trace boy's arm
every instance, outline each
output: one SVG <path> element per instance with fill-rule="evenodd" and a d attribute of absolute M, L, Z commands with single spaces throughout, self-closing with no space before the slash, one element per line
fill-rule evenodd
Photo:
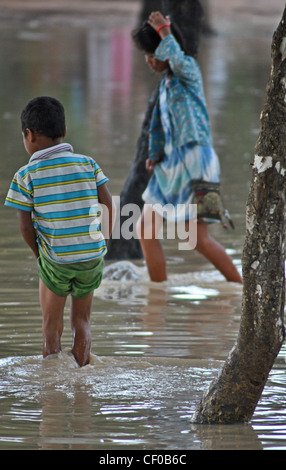
<path fill-rule="evenodd" d="M 115 206 L 113 202 L 111 194 L 108 188 L 106 183 L 102 183 L 104 184 L 99 185 L 97 189 L 98 189 L 98 198 L 100 205 L 101 203 L 103 213 L 102 218 L 102 232 L 106 240 L 106 244 L 107 244 L 111 235 L 116 215 Z"/>
<path fill-rule="evenodd" d="M 39 256 L 39 254 L 38 245 L 36 239 L 36 233 L 33 225 L 31 216 L 31 212 L 28 211 L 18 210 L 19 223 L 19 227 L 23 238 L 24 240 L 31 249 L 33 252 L 36 258 L 40 257 Z"/>

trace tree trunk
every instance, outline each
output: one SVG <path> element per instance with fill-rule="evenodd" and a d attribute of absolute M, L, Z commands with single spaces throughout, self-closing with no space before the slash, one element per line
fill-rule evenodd
<path fill-rule="evenodd" d="M 120 195 L 120 206 L 116 211 L 120 213 L 123 207 L 129 204 L 135 204 L 141 209 L 143 205 L 142 195 L 148 183 L 151 174 L 146 169 L 146 160 L 148 155 L 149 133 L 149 127 L 153 109 L 158 96 L 158 87 L 150 99 L 143 123 L 140 137 L 138 141 L 134 160 L 123 189 Z M 142 259 L 142 253 L 139 241 L 135 238 L 127 239 L 121 234 L 121 228 L 126 220 L 128 220 L 129 215 L 124 216 L 121 212 L 120 217 L 117 216 L 116 224 L 113 232 L 117 235 L 111 237 L 108 247 L 108 252 L 105 259 L 114 259 L 118 260 L 131 259 Z"/>
<path fill-rule="evenodd" d="M 157 88 L 149 101 L 140 136 L 137 144 L 136 151 L 132 166 L 120 196 L 120 206 L 118 209 L 117 220 L 114 234 L 109 241 L 108 250 L 106 257 L 107 260 L 138 259 L 142 259 L 142 253 L 139 241 L 135 238 L 126 240 L 121 231 L 122 226 L 129 216 L 122 216 L 122 208 L 128 204 L 136 204 L 141 210 L 144 204 L 141 196 L 145 189 L 148 183 L 150 175 L 146 170 L 145 163 L 148 157 L 149 129 L 153 108 L 157 99 L 158 93 Z M 187 47 L 188 43 L 195 44 L 195 48 L 198 49 L 202 23 L 202 14 L 200 0 L 155 0 L 145 0 L 139 20 L 140 24 L 146 19 L 153 10 L 161 10 L 164 14 L 169 16 L 180 28 Z"/>
<path fill-rule="evenodd" d="M 272 46 L 272 65 L 265 103 L 261 116 L 260 132 L 256 146 L 252 180 L 247 206 L 247 223 L 246 236 L 243 253 L 243 286 L 242 317 L 237 341 L 218 377 L 210 386 L 192 419 L 192 423 L 209 424 L 246 422 L 251 419 L 271 369 L 284 341 L 285 251 L 285 189 L 286 158 L 286 6 L 282 19 L 273 37 Z"/>

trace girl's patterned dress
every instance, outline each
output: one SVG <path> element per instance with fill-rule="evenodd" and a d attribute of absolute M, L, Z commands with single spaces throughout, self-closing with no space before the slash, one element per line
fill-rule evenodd
<path fill-rule="evenodd" d="M 201 75 L 197 62 L 191 57 L 185 55 L 173 36 L 170 35 L 163 39 L 155 53 L 155 57 L 160 60 L 168 60 L 171 69 L 171 73 L 166 74 L 160 83 L 159 98 L 153 112 L 150 129 L 149 158 L 159 160 L 155 167 L 154 172 L 142 197 L 146 204 L 151 204 L 156 211 L 169 220 L 182 220 L 196 217 L 190 202 L 193 196 L 192 187 L 192 180 L 203 180 L 217 183 L 220 179 L 220 167 L 218 158 L 212 146 L 209 120 L 204 97 Z"/>

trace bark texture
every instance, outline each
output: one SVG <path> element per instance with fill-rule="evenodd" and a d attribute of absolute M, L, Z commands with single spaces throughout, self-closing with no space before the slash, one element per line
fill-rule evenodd
<path fill-rule="evenodd" d="M 192 419 L 193 423 L 209 424 L 246 422 L 250 420 L 259 400 L 271 369 L 284 341 L 285 267 L 285 210 L 286 142 L 286 7 L 282 19 L 273 37 L 272 46 L 272 64 L 270 77 L 267 87 L 265 104 L 260 118 L 261 124 L 259 137 L 256 144 L 252 180 L 247 206 L 247 218 L 246 235 L 243 253 L 243 293 L 241 322 L 237 341 L 217 378 L 210 386 Z"/>
<path fill-rule="evenodd" d="M 144 119 L 139 139 L 138 139 L 135 157 L 123 188 L 120 194 L 120 206 L 117 210 L 117 212 L 122 212 L 122 207 L 128 204 L 135 204 L 141 209 L 143 205 L 142 195 L 148 183 L 151 174 L 146 169 L 146 160 L 148 156 L 149 128 L 153 109 L 158 96 L 158 88 L 157 88 L 150 99 Z M 142 259 L 142 253 L 139 241 L 134 238 L 127 240 L 122 236 L 115 238 L 111 238 L 108 247 L 108 252 L 105 258 L 113 260 L 138 259 Z M 116 224 L 118 224 L 120 228 L 115 227 L 114 233 L 119 233 L 123 224 L 128 219 L 129 215 L 123 216 L 122 213 L 120 217 L 117 216 Z"/>

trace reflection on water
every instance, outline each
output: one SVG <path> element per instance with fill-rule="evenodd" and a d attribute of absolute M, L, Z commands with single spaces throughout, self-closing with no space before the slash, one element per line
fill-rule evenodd
<path fill-rule="evenodd" d="M 285 352 L 281 351 L 251 423 L 239 426 L 191 426 L 190 419 L 197 404 L 234 344 L 239 326 L 241 286 L 229 284 L 196 252 L 178 253 L 174 242 L 165 242 L 169 275 L 168 281 L 158 286 L 149 282 L 143 262 L 106 264 L 104 281 L 95 295 L 92 318 L 93 355 L 91 364 L 79 370 L 70 353 L 71 336 L 67 314 L 63 337 L 64 353 L 47 360 L 41 360 L 41 316 L 38 298 L 38 282 L 35 261 L 19 236 L 15 211 L 4 208 L 1 202 L 0 274 L 0 449 L 285 449 Z M 102 17 L 84 26 L 71 23 L 48 25 L 36 19 L 4 24 L 0 32 L 1 104 L 0 117 L 1 123 L 0 194 L 3 201 L 14 172 L 27 161 L 19 128 L 19 114 L 28 99 L 39 94 L 50 94 L 62 100 L 67 111 L 68 139 L 76 150 L 95 156 L 110 178 L 110 189 L 114 195 L 119 194 L 133 158 L 145 108 L 155 82 L 139 53 L 131 47 L 130 34 L 136 18 L 130 17 L 106 23 Z M 258 121 L 269 71 L 268 60 L 261 57 L 261 42 L 268 46 L 270 36 L 263 31 L 250 38 L 235 35 L 226 41 L 222 35 L 203 38 L 201 60 L 213 125 L 214 140 L 221 159 L 224 191 L 227 205 L 236 224 L 235 232 L 222 231 L 219 225 L 212 227 L 212 232 L 227 248 L 239 268 L 244 234 L 245 205 L 250 177 L 249 165 L 257 133 Z"/>
<path fill-rule="evenodd" d="M 71 448 L 116 449 L 123 446 L 156 448 L 163 434 L 165 439 L 159 445 L 170 449 L 174 444 L 175 435 L 179 437 L 176 447 L 184 449 L 189 441 L 189 419 L 191 410 L 186 387 L 192 389 L 192 400 L 202 392 L 202 381 L 207 381 L 211 376 L 209 369 L 211 362 L 204 364 L 200 361 L 198 366 L 183 360 L 143 359 L 110 358 L 104 357 L 99 359 L 95 357 L 92 364 L 82 369 L 78 368 L 68 353 L 63 353 L 60 357 L 42 361 L 39 357 L 23 358 L 16 357 L 10 360 L 3 360 L 0 364 L 3 377 L 1 392 L 8 386 L 10 393 L 5 392 L 3 423 L 10 423 L 9 436 L 9 448 L 17 447 L 16 443 L 21 442 L 24 448 L 58 449 Z M 19 436 L 19 426 L 24 432 L 26 427 L 30 434 Z M 38 437 L 33 444 L 30 439 L 30 435 Z"/>
<path fill-rule="evenodd" d="M 203 393 L 220 368 L 235 340 L 238 328 L 241 293 L 241 286 L 227 284 L 213 273 L 208 282 L 204 281 L 208 274 L 171 275 L 168 281 L 159 287 L 148 281 L 145 268 L 133 265 L 128 273 L 126 265 L 106 269 L 105 278 L 95 297 L 92 318 L 93 351 L 91 364 L 79 369 L 69 350 L 71 340 L 68 323 L 63 337 L 64 351 L 59 355 L 43 360 L 39 353 L 41 346 L 41 317 L 38 304 L 36 282 L 30 274 L 32 287 L 17 290 L 18 301 L 1 291 L 0 313 L 1 333 L 0 386 L 1 414 L 0 448 L 5 449 L 164 449 L 240 449 L 284 448 L 285 408 L 285 365 L 282 351 L 275 367 L 271 373 L 261 401 L 250 424 L 233 426 L 192 426 L 190 420 Z M 129 280 L 115 280 L 123 274 Z"/>

